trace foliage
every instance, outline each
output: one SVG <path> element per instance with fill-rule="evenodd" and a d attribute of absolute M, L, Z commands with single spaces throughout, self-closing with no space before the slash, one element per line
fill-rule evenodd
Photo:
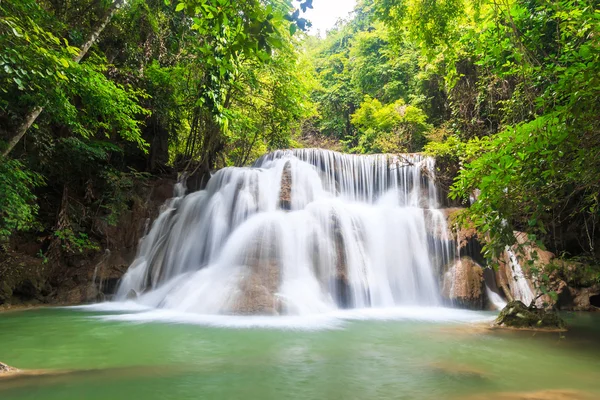
<path fill-rule="evenodd" d="M 536 234 L 543 240 L 559 249 L 565 249 L 566 243 L 560 243 L 563 226 L 574 220 L 581 225 L 575 235 L 581 238 L 580 249 L 593 255 L 597 240 L 597 223 L 600 216 L 598 202 L 600 163 L 600 134 L 597 116 L 600 111 L 597 100 L 600 95 L 600 50 L 591 43 L 592 37 L 600 31 L 600 19 L 591 4 L 563 2 L 559 7 L 549 4 L 539 4 L 531 9 L 529 4 L 516 3 L 496 16 L 497 28 L 511 34 L 507 40 L 510 47 L 500 49 L 498 43 L 487 35 L 482 38 L 486 56 L 479 62 L 490 66 L 499 77 L 520 76 L 521 80 L 510 99 L 502 102 L 502 107 L 514 110 L 529 110 L 519 116 L 509 115 L 511 119 L 517 118 L 525 120 L 505 128 L 488 141 L 470 144 L 472 154 L 478 154 L 469 160 L 454 187 L 454 195 L 465 197 L 476 188 L 481 192 L 477 201 L 468 212 L 479 229 L 489 236 L 490 244 L 497 248 L 510 242 L 512 229 L 522 229 Z M 548 32 L 549 21 L 553 31 Z"/>
<path fill-rule="evenodd" d="M 54 231 L 54 235 L 61 241 L 63 249 L 68 252 L 75 253 L 83 253 L 87 251 L 92 251 L 100 249 L 98 243 L 90 239 L 86 233 L 80 232 L 75 233 L 72 229 L 68 228 L 66 229 L 62 229 Z"/>
<path fill-rule="evenodd" d="M 45 106 L 48 122 L 62 124 L 84 137 L 102 134 L 109 136 L 116 132 L 123 138 L 144 147 L 146 142 L 141 138 L 141 122 L 137 117 L 147 111 L 138 104 L 138 99 L 143 93 L 112 82 L 102 73 L 107 69 L 101 57 L 95 57 L 93 61 L 79 64 L 72 61 L 72 57 L 78 53 L 78 48 L 70 45 L 68 40 L 55 35 L 51 31 L 62 29 L 60 23 L 52 19 L 38 3 L 32 0 L 6 2 L 0 6 L 0 80 L 2 87 L 0 94 L 0 110 L 11 120 L 9 127 L 14 127 L 25 111 L 36 105 Z"/>
<path fill-rule="evenodd" d="M 410 42 L 420 49 L 417 89 L 422 94 L 434 94 L 423 108 L 438 132 L 444 130 L 443 143 L 434 141 L 425 147 L 428 154 L 435 155 L 444 164 L 459 163 L 461 168 L 451 194 L 456 199 L 478 198 L 464 213 L 487 242 L 484 251 L 492 259 L 507 246 L 515 243 L 514 230 L 530 232 L 532 241 L 550 247 L 553 251 L 596 256 L 599 242 L 600 138 L 598 121 L 600 90 L 600 50 L 596 39 L 600 31 L 600 15 L 595 1 L 568 1 L 550 2 L 527 0 L 500 3 L 487 1 L 471 3 L 455 0 L 439 2 L 396 2 L 385 0 L 374 0 L 371 4 L 377 17 L 389 27 L 391 47 Z M 431 82 L 442 82 L 441 91 L 426 91 Z"/>
<path fill-rule="evenodd" d="M 98 217 L 114 224 L 135 195 L 135 185 L 153 173 L 185 170 L 207 176 L 217 167 L 246 164 L 269 149 L 295 146 L 311 134 L 342 142 L 347 150 L 359 153 L 421 151 L 437 157 L 438 175 L 449 181 L 456 175 L 451 195 L 458 201 L 478 197 L 464 215 L 486 240 L 486 256 L 493 257 L 515 241 L 513 230 L 528 231 L 532 240 L 558 253 L 598 257 L 600 245 L 600 119 L 600 46 L 600 14 L 595 0 L 435 1 L 359 0 L 351 19 L 339 22 L 324 38 L 309 37 L 302 32 L 310 24 L 302 17 L 313 1 L 271 0 L 131 0 L 124 3 L 80 64 L 72 59 L 98 25 L 112 2 L 29 0 L 6 0 L 0 3 L 0 139 L 8 139 L 34 105 L 45 109 L 27 137 L 0 166 L 2 216 L 0 237 L 36 226 L 36 215 L 46 238 L 53 236 L 57 225 L 56 210 L 69 203 L 64 215 L 72 226 L 59 229 L 61 240 L 79 251 L 102 241 L 92 233 Z"/>
<path fill-rule="evenodd" d="M 85 0 L 62 2 L 43 0 L 10 0 L 0 2 L 0 139 L 9 139 L 33 107 L 41 105 L 45 109 L 32 128 L 3 164 L 0 174 L 6 186 L 1 234 L 4 239 L 18 230 L 40 227 L 44 247 L 59 241 L 64 255 L 96 250 L 106 240 L 96 227 L 117 223 L 123 212 L 132 206 L 139 189 L 152 173 L 188 169 L 208 173 L 215 168 L 226 165 L 244 165 L 269 148 L 293 146 L 302 120 L 316 112 L 308 97 L 312 82 L 303 76 L 313 68 L 299 53 L 299 43 L 309 25 L 302 13 L 312 6 L 312 0 L 279 0 L 236 2 L 229 0 L 130 0 L 122 3 L 99 38 L 79 64 L 72 59 L 107 15 L 111 1 L 92 2 Z"/>
<path fill-rule="evenodd" d="M 10 235 L 16 231 L 26 230 L 35 226 L 35 218 L 38 208 L 36 201 L 37 199 L 32 190 L 33 189 L 43 184 L 43 180 L 41 176 L 34 172 L 27 170 L 23 164 L 17 160 L 0 160 L 0 242 L 6 241 Z"/>
<path fill-rule="evenodd" d="M 384 106 L 379 100 L 371 98 L 367 95 L 356 112 L 352 116 L 352 122 L 358 129 L 358 145 L 351 150 L 362 153 L 368 153 L 379 152 L 383 153 L 398 152 L 411 152 L 420 151 L 425 141 L 425 133 L 432 128 L 426 121 L 427 117 L 421 109 L 407 104 L 401 99 Z"/>

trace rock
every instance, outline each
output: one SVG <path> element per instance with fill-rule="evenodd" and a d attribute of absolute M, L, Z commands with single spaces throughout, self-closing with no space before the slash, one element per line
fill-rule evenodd
<path fill-rule="evenodd" d="M 568 287 L 563 281 L 563 290 L 557 290 L 558 296 L 557 307 L 562 310 L 577 311 L 596 311 L 600 310 L 600 285 L 595 285 L 591 287 L 583 288 Z"/>
<path fill-rule="evenodd" d="M 173 195 L 175 178 L 164 177 L 138 182 L 134 185 L 135 193 L 128 208 L 122 211 L 115 225 L 110 225 L 105 217 L 101 215 L 94 219 L 92 231 L 104 249 L 110 250 L 109 255 L 88 253 L 80 255 L 66 254 L 56 264 L 47 263 L 33 252 L 42 249 L 39 243 L 23 240 L 15 244 L 14 249 L 0 255 L 0 305 L 22 305 L 46 303 L 53 304 L 77 304 L 102 299 L 113 292 L 118 282 L 135 256 L 138 243 L 144 234 L 147 223 L 156 217 L 162 204 Z M 96 282 L 91 281 L 97 269 Z"/>
<path fill-rule="evenodd" d="M 268 261 L 260 265 L 256 265 L 250 266 L 248 272 L 242 279 L 239 288 L 239 292 L 231 310 L 232 314 L 251 315 L 279 315 L 282 306 L 276 294 L 279 287 L 280 279 L 279 267 L 276 262 Z"/>
<path fill-rule="evenodd" d="M 467 365 L 450 362 L 435 362 L 428 365 L 428 367 L 434 370 L 434 371 L 442 373 L 446 375 L 462 377 L 468 377 L 484 379 L 490 375 L 486 371 Z"/>
<path fill-rule="evenodd" d="M 514 234 L 517 244 L 511 247 L 510 251 L 517 259 L 523 275 L 526 280 L 527 285 L 523 286 L 522 282 L 517 282 L 515 275 L 514 266 L 508 250 L 504 251 L 498 260 L 498 269 L 496 275 L 496 279 L 498 286 L 502 288 L 507 298 L 529 302 L 529 299 L 523 298 L 523 289 L 528 289 L 528 297 L 533 298 L 535 293 L 535 277 L 531 277 L 531 266 L 535 267 L 538 271 L 543 271 L 554 257 L 553 253 L 541 249 L 534 244 L 529 243 L 526 233 L 514 231 Z M 542 296 L 536 299 L 536 306 L 541 307 L 554 304 L 552 300 L 549 296 Z"/>
<path fill-rule="evenodd" d="M 126 299 L 129 300 L 136 300 L 138 297 L 138 293 L 137 293 L 134 288 L 130 289 L 126 296 Z"/>
<path fill-rule="evenodd" d="M 336 214 L 331 214 L 331 224 L 333 232 L 333 236 L 335 245 L 335 276 L 333 276 L 333 280 L 335 289 L 335 300 L 339 307 L 347 309 L 352 307 L 354 300 L 352 297 L 352 293 L 348 275 L 346 255 L 346 247 L 339 219 Z"/>
<path fill-rule="evenodd" d="M 534 306 L 528 307 L 519 300 L 515 300 L 508 303 L 506 307 L 501 311 L 494 324 L 499 327 L 540 330 L 556 330 L 561 331 L 566 330 L 564 321 L 554 311 L 550 311 L 537 308 Z"/>
<path fill-rule="evenodd" d="M 484 287 L 483 270 L 481 266 L 475 262 L 469 257 L 462 257 L 448 268 L 443 278 L 442 291 L 442 296 L 453 304 L 462 308 L 479 309 L 483 309 L 484 303 Z"/>
<path fill-rule="evenodd" d="M 291 200 L 292 184 L 291 165 L 289 161 L 287 161 L 283 169 L 281 181 L 281 186 L 279 200 L 279 205 L 280 209 L 289 211 L 291 208 Z"/>
<path fill-rule="evenodd" d="M 47 269 L 40 258 L 33 257 L 28 255 L 12 252 L 8 252 L 0 261 L 0 304 L 19 304 L 25 302 L 43 302 L 45 298 L 51 291 L 47 283 Z"/>
<path fill-rule="evenodd" d="M 19 371 L 18 369 L 10 366 L 1 362 L 0 363 L 0 375 L 6 373 Z"/>
<path fill-rule="evenodd" d="M 276 244 L 276 240 L 270 235 L 257 237 L 251 251 L 248 252 L 241 261 L 245 266 L 245 270 L 240 278 L 238 289 L 234 295 L 232 303 L 227 311 L 233 314 L 252 315 L 276 315 L 281 312 L 283 306 L 277 294 L 281 280 L 281 276 L 279 260 Z"/>

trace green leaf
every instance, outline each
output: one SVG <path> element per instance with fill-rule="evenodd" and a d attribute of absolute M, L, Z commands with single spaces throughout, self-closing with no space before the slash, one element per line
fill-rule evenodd
<path fill-rule="evenodd" d="M 175 11 L 177 12 L 182 11 L 185 7 L 185 3 L 179 3 L 176 7 Z"/>

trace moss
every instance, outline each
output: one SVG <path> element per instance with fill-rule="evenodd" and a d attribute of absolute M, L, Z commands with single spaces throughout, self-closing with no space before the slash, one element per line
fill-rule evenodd
<path fill-rule="evenodd" d="M 529 329 L 546 329 L 551 330 L 556 329 L 561 330 L 565 330 L 565 324 L 558 314 L 553 311 L 539 309 L 534 306 L 530 307 L 525 306 L 521 301 L 516 300 L 508 303 L 500 313 L 495 322 L 496 326 Z"/>

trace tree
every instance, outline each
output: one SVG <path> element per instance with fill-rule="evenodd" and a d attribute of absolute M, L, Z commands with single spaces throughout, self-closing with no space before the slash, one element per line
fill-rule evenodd
<path fill-rule="evenodd" d="M 79 63 L 86 54 L 90 48 L 96 41 L 119 7 L 123 4 L 124 0 L 114 0 L 106 12 L 105 16 L 83 45 L 78 51 L 72 48 L 68 50 L 72 53 L 76 52 L 72 59 L 74 63 Z M 37 119 L 43 110 L 44 106 L 40 105 L 35 105 L 26 115 L 22 123 L 18 125 L 8 142 L 3 154 L 4 158 L 8 155 Z M 14 35 L 18 37 L 25 37 L 26 42 L 30 42 L 28 30 L 23 26 L 19 26 L 19 21 L 14 19 L 7 18 L 4 22 L 11 27 Z M 33 24 L 34 31 L 42 36 L 46 36 L 46 39 L 50 39 L 60 44 L 60 40 L 48 32 L 44 32 L 36 25 L 34 21 L 30 20 Z M 63 66 L 68 67 L 69 62 L 64 58 L 60 58 L 59 61 Z M 44 53 L 44 47 L 39 47 L 40 52 Z"/>

